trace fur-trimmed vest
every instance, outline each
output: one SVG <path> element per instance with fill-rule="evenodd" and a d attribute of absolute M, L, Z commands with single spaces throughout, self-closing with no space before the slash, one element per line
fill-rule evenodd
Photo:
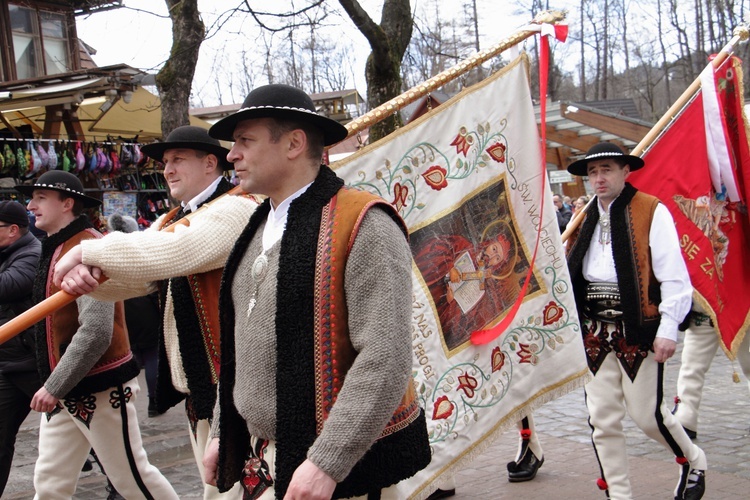
<path fill-rule="evenodd" d="M 216 397 L 216 385 L 218 381 L 220 364 L 220 334 L 218 314 L 218 299 L 222 270 L 220 268 L 204 273 L 175 278 L 160 283 L 160 303 L 165 303 L 169 283 L 174 310 L 180 354 L 190 394 L 191 412 L 196 419 L 208 419 L 212 418 Z M 164 341 L 163 322 L 160 338 L 156 400 L 157 408 L 160 412 L 164 412 L 184 399 L 185 395 L 174 388 Z M 233 186 L 226 179 L 222 179 L 211 196 L 202 203 L 208 203 L 229 191 Z M 179 221 L 183 214 L 176 207 L 164 217 L 160 230 Z"/>
<path fill-rule="evenodd" d="M 307 191 L 291 204 L 282 241 L 277 280 L 276 343 L 276 474 L 274 478 L 276 497 L 283 498 L 295 469 L 305 460 L 308 450 L 319 434 L 344 380 L 344 376 L 356 356 L 345 321 L 332 321 L 331 317 L 347 317 L 343 286 L 331 286 L 342 282 L 346 259 L 356 236 L 358 227 L 367 210 L 376 205 L 384 209 L 407 232 L 399 216 L 389 204 L 368 193 L 343 188 L 343 182 L 327 167 L 321 166 L 320 174 Z M 377 492 L 414 474 L 425 467 L 431 459 L 424 413 L 418 406 L 413 387 L 410 383 L 401 403 L 379 438 L 336 489 L 333 498 L 344 498 Z M 218 483 L 220 490 L 227 490 L 238 480 L 249 449 L 247 425 L 234 406 L 233 397 L 235 378 L 234 313 L 231 291 L 237 269 L 254 235 L 269 213 L 270 203 L 267 199 L 254 213 L 227 261 L 221 287 L 220 312 L 222 335 L 222 368 L 219 395 L 220 412 L 219 433 L 220 437 Z M 312 332 L 301 337 L 294 332 Z M 332 372 L 331 366 L 338 366 L 338 374 Z"/>
<path fill-rule="evenodd" d="M 109 347 L 84 378 L 64 397 L 69 398 L 82 396 L 100 392 L 136 377 L 141 370 L 130 349 L 124 314 L 124 304 L 118 301 L 115 305 L 113 334 Z M 59 309 L 36 325 L 37 363 L 42 384 L 46 381 L 59 362 L 67 347 L 78 330 L 79 324 L 77 303 L 74 301 Z M 51 281 L 55 265 L 62 256 L 83 240 L 102 237 L 88 222 L 85 216 L 81 216 L 57 233 L 49 236 L 43 242 L 38 273 L 35 281 L 33 295 L 36 303 L 60 291 Z"/>
<path fill-rule="evenodd" d="M 652 345 L 660 322 L 658 307 L 661 301 L 660 285 L 653 272 L 649 242 L 649 234 L 654 214 L 659 201 L 656 197 L 640 192 L 627 182 L 621 194 L 612 202 L 610 209 L 613 260 L 615 265 L 623 312 L 626 342 L 630 345 Z M 588 207 L 583 223 L 571 238 L 571 244 L 568 256 L 568 263 L 573 284 L 573 288 L 580 316 L 585 299 L 587 281 L 583 277 L 582 269 L 584 257 L 589 248 L 593 234 L 599 219 L 598 201 Z"/>

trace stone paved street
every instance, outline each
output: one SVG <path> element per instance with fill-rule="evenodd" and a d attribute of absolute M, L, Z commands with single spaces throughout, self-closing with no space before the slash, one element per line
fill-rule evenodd
<path fill-rule="evenodd" d="M 595 486 L 598 469 L 591 444 L 582 390 L 578 390 L 542 407 L 535 415 L 545 454 L 545 463 L 533 482 L 508 484 L 505 464 L 516 454 L 516 430 L 506 433 L 472 463 L 471 467 L 459 473 L 456 500 L 479 499 L 604 499 Z M 697 442 L 706 452 L 709 463 L 706 499 L 741 499 L 750 497 L 750 395 L 745 379 L 739 384 L 731 383 L 732 365 L 722 353 L 718 353 L 707 378 Z M 175 408 L 156 418 L 148 418 L 145 411 L 147 400 L 142 396 L 137 403 L 145 444 L 151 460 L 171 481 L 181 498 L 189 499 L 202 498 L 202 489 L 187 437 L 187 424 L 182 408 Z M 670 498 L 677 479 L 678 469 L 672 456 L 655 443 L 646 439 L 630 420 L 626 420 L 631 473 L 635 495 L 637 499 Z M 3 499 L 25 499 L 33 497 L 33 468 L 37 453 L 37 434 L 39 415 L 34 412 L 25 422 L 19 435 L 13 469 Z M 75 499 L 106 499 L 105 480 L 100 472 L 82 473 Z M 671 398 L 674 391 L 680 351 L 678 346 L 678 352 L 668 365 L 665 392 Z"/>

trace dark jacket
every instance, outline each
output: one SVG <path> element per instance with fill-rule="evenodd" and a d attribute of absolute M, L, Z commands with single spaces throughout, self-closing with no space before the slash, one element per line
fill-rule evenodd
<path fill-rule="evenodd" d="M 0 324 L 5 324 L 26 310 L 33 305 L 31 294 L 41 251 L 41 243 L 30 231 L 12 244 L 0 250 Z M 33 326 L 0 346 L 0 372 L 36 371 L 34 337 Z"/>

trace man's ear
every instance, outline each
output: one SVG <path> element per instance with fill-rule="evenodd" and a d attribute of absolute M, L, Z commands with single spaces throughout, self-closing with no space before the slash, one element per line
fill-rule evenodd
<path fill-rule="evenodd" d="M 75 204 L 75 199 L 71 197 L 70 197 L 63 199 L 63 209 L 66 211 L 72 211 Z"/>
<path fill-rule="evenodd" d="M 208 173 L 215 171 L 218 167 L 219 169 L 219 161 L 216 155 L 212 154 L 207 154 L 205 158 L 206 160 L 206 169 L 207 173 Z"/>
<path fill-rule="evenodd" d="M 299 129 L 294 129 L 288 133 L 288 159 L 296 159 L 301 155 L 305 155 L 307 151 L 307 136 L 303 130 Z"/>

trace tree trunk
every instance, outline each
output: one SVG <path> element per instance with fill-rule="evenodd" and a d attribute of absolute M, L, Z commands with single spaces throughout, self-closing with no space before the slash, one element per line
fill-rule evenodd
<path fill-rule="evenodd" d="M 338 0 L 356 26 L 369 42 L 371 51 L 366 63 L 365 75 L 367 83 L 367 99 L 369 108 L 373 109 L 402 93 L 401 63 L 411 38 L 413 26 L 413 18 L 409 0 L 385 0 L 383 4 L 380 25 L 376 24 L 362 8 L 357 0 Z M 385 136 L 402 125 L 400 115 L 396 113 L 370 128 L 370 141 L 373 142 Z"/>
<path fill-rule="evenodd" d="M 204 38 L 205 27 L 201 19 L 197 6 L 197 0 L 165 0 L 172 23 L 173 42 L 169 58 L 156 77 L 156 84 L 160 95 L 162 116 L 161 121 L 162 133 L 165 138 L 176 127 L 189 124 L 189 104 L 191 88 L 199 53 L 200 46 Z"/>

